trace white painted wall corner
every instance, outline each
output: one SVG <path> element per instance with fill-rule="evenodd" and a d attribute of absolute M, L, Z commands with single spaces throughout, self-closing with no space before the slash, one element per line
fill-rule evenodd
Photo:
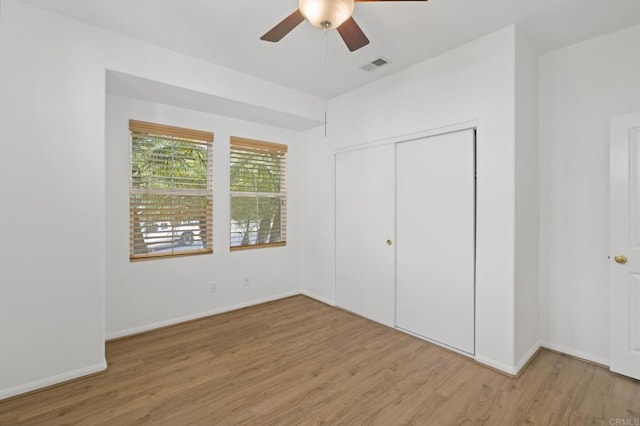
<path fill-rule="evenodd" d="M 304 290 L 300 293 L 305 296 L 320 302 L 330 306 L 336 306 L 336 305 L 334 301 L 324 297 L 320 296 L 317 295 L 307 290 Z"/>
<path fill-rule="evenodd" d="M 35 381 L 7 389 L 0 390 L 0 400 L 1 400 L 48 387 L 60 384 L 86 376 L 102 372 L 107 369 L 107 363 L 105 359 L 101 363 L 83 368 L 67 372 L 47 378 Z"/>

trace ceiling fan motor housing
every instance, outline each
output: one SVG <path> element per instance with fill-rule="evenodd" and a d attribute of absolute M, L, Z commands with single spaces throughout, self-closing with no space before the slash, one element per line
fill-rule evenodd
<path fill-rule="evenodd" d="M 338 27 L 351 17 L 354 9 L 354 0 L 299 0 L 299 9 L 305 18 L 316 28 L 325 30 L 334 29 Z"/>
<path fill-rule="evenodd" d="M 369 40 L 352 16 L 355 2 L 376 2 L 397 1 L 399 0 L 299 0 L 299 8 L 292 13 L 263 35 L 259 39 L 271 42 L 278 42 L 306 19 L 315 27 L 322 30 L 336 29 L 350 51 L 355 51 L 369 44 Z M 428 1 L 426 0 L 403 0 L 407 1 Z"/>

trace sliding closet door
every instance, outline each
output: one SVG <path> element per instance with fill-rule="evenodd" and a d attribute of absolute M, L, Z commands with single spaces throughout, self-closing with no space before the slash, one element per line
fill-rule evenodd
<path fill-rule="evenodd" d="M 475 280 L 475 139 L 473 130 L 468 130 L 397 144 L 397 326 L 408 331 L 470 354 L 474 354 Z"/>
<path fill-rule="evenodd" d="M 389 326 L 394 326 L 395 290 L 394 239 L 395 207 L 395 150 L 393 145 L 378 147 L 337 154 L 336 159 L 336 304 L 340 307 Z"/>

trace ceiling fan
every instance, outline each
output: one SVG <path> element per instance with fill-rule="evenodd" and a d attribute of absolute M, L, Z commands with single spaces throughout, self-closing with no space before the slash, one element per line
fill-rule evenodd
<path fill-rule="evenodd" d="M 351 52 L 369 44 L 369 40 L 359 26 L 352 17 L 355 2 L 392 1 L 428 1 L 426 0 L 299 0 L 299 8 L 259 38 L 265 41 L 275 42 L 279 41 L 306 19 L 315 27 L 322 30 L 336 29 Z"/>

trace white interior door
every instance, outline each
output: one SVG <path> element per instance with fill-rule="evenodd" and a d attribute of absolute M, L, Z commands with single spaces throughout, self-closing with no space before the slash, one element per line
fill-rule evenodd
<path fill-rule="evenodd" d="M 610 160 L 610 301 L 610 370 L 640 380 L 640 113 L 613 118 L 611 125 Z"/>
<path fill-rule="evenodd" d="M 475 138 L 473 129 L 398 144 L 397 151 L 397 327 L 470 354 L 474 354 L 475 314 Z"/>
<path fill-rule="evenodd" d="M 394 247 L 386 242 L 392 243 L 394 236 L 395 210 L 395 152 L 393 144 L 378 147 L 337 154 L 336 159 L 336 304 L 340 307 L 389 326 L 394 326 L 395 284 Z"/>

